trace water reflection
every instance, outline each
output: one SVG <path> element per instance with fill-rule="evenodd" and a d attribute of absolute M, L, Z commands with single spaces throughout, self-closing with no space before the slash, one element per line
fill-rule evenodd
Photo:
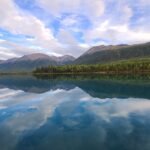
<path fill-rule="evenodd" d="M 50 150 L 48 149 L 57 150 L 100 150 L 98 149 L 107 150 L 150 150 L 150 117 L 149 115 L 150 111 L 149 91 L 150 86 L 148 82 L 141 84 L 136 82 L 132 83 L 114 81 L 96 80 L 87 79 L 85 80 L 63 80 L 58 79 L 43 80 L 32 77 L 8 77 L 4 76 L 0 80 L 0 140 L 1 150 Z M 122 88 L 127 90 L 127 87 L 134 92 L 122 91 Z"/>
<path fill-rule="evenodd" d="M 32 76 L 0 76 L 0 89 L 7 88 L 17 90 L 21 90 L 25 92 L 34 93 L 42 93 L 46 92 L 50 90 L 63 89 L 69 90 L 78 87 L 80 88 L 94 97 L 105 98 L 121 97 L 121 98 L 125 97 L 146 98 L 150 99 L 150 77 L 141 77 L 143 76 L 137 77 L 115 77 L 107 76 L 109 77 L 93 76 L 88 76 L 86 77 L 85 75 L 81 76 L 74 76 L 68 75 L 70 76 L 54 76 L 46 78 L 41 76 L 37 78 Z"/>

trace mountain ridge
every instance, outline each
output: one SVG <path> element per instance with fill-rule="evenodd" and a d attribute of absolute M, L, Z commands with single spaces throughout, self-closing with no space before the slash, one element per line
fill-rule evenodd
<path fill-rule="evenodd" d="M 50 56 L 42 53 L 34 53 L 17 58 L 13 58 L 6 60 L 0 60 L 0 73 L 4 73 L 21 72 L 31 72 L 35 69 L 41 67 L 46 67 L 51 65 L 58 66 L 72 64 L 70 65 L 83 64 L 89 64 L 108 63 L 113 61 L 124 60 L 134 58 L 146 57 L 150 57 L 150 42 L 147 42 L 149 43 L 130 45 L 125 44 L 115 45 L 107 45 L 109 46 L 102 45 L 93 47 L 88 50 L 80 56 L 77 58 L 72 57 L 74 56 L 66 55 L 58 57 L 54 56 Z"/>
<path fill-rule="evenodd" d="M 142 44 L 128 45 L 115 45 L 101 46 L 97 46 L 90 49 L 79 57 L 74 61 L 74 64 L 90 64 L 105 63 L 113 61 L 115 61 L 127 59 L 150 56 L 150 42 Z"/>
<path fill-rule="evenodd" d="M 67 55 L 59 57 L 54 56 L 50 56 L 42 53 L 32 53 L 34 54 L 25 55 L 21 57 L 8 59 L 9 60 L 5 60 L 1 62 L 0 63 L 0 71 L 1 73 L 5 72 L 3 73 L 24 72 L 30 72 L 37 68 L 38 67 L 45 67 L 51 65 L 64 65 L 70 63 L 76 59 L 73 56 Z"/>
<path fill-rule="evenodd" d="M 125 44 L 122 44 L 118 45 L 107 45 L 109 46 L 103 45 L 95 46 L 91 48 L 87 51 L 80 56 L 84 55 L 89 54 L 90 54 L 100 51 L 106 50 L 110 50 L 117 49 L 129 46 L 130 45 Z"/>

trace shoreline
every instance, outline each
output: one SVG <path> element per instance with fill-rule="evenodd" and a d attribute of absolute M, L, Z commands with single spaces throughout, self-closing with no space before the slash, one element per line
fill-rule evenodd
<path fill-rule="evenodd" d="M 108 72 L 70 72 L 66 73 L 68 72 L 60 73 L 31 73 L 34 75 L 39 75 L 37 74 L 45 75 L 43 74 L 48 75 L 54 75 L 52 74 L 56 75 L 54 74 L 58 75 L 62 75 L 60 74 L 65 75 L 66 74 L 67 75 L 71 74 L 76 75 L 80 74 L 78 75 L 82 74 L 80 75 L 84 74 L 89 75 L 87 74 L 91 75 L 92 73 L 92 75 L 96 74 L 97 76 L 97 74 L 104 75 L 136 75 L 134 74 L 139 75 L 141 74 L 142 75 L 146 74 L 144 75 L 150 75 L 150 71 L 138 72 L 129 72 L 127 71 L 123 72 L 119 71 L 121 72 L 110 71 Z"/>
<path fill-rule="evenodd" d="M 88 75 L 150 75 L 150 71 L 133 72 L 131 71 L 132 72 L 124 71 L 125 72 L 120 71 L 120 72 L 111 71 L 109 72 L 72 72 L 56 73 L 35 73 L 31 72 L 17 73 L 0 73 L 0 76 L 5 75 L 85 75 L 83 74 Z"/>

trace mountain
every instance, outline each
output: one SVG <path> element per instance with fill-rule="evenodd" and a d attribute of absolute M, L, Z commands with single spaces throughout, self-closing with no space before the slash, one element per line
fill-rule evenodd
<path fill-rule="evenodd" d="M 0 60 L 0 65 L 3 61 L 5 60 Z"/>
<path fill-rule="evenodd" d="M 137 58 L 148 57 L 150 56 L 150 42 L 148 43 L 133 45 L 127 45 L 123 44 L 119 45 L 114 45 L 104 46 L 104 45 L 93 47 L 86 52 L 78 58 L 76 60 L 73 56 L 67 55 L 66 55 L 59 57 L 53 56 L 49 56 L 45 54 L 40 53 L 36 53 L 28 55 L 23 56 L 19 58 L 14 58 L 6 60 L 0 60 L 0 73 L 7 73 L 26 72 L 32 72 L 35 68 L 40 67 L 46 67 L 50 65 L 55 65 L 55 66 L 59 65 L 74 64 L 87 64 L 106 63 L 121 60 L 125 60 L 133 58 Z"/>
<path fill-rule="evenodd" d="M 122 44 L 120 45 L 107 45 L 109 46 L 102 45 L 93 47 L 84 53 L 83 55 L 93 54 L 93 53 L 106 50 L 115 50 L 116 49 L 128 47 L 128 45 L 124 45 Z"/>
<path fill-rule="evenodd" d="M 42 60 L 46 60 L 53 59 L 51 57 L 45 54 L 39 53 L 33 53 L 35 54 L 26 55 L 22 57 L 17 59 L 17 61 L 25 61 L 29 60 L 30 61 Z"/>
<path fill-rule="evenodd" d="M 45 54 L 39 53 L 33 53 L 35 54 L 26 55 L 22 57 L 18 58 L 14 58 L 10 59 L 0 62 L 0 72 L 6 73 L 19 72 L 30 72 L 34 70 L 35 68 L 40 67 L 45 67 L 51 65 L 62 65 L 70 63 L 75 59 L 74 57 L 67 55 L 61 57 L 49 56 Z"/>
<path fill-rule="evenodd" d="M 70 64 L 71 62 L 75 61 L 75 58 L 73 56 L 67 55 L 65 55 L 61 57 L 58 57 L 57 61 L 58 61 L 60 65 Z"/>
<path fill-rule="evenodd" d="M 86 52 L 74 61 L 74 64 L 89 64 L 102 63 L 106 63 L 108 62 L 121 60 L 133 58 L 142 57 L 150 56 L 150 43 L 146 43 L 144 44 L 131 45 L 127 45 L 121 44 L 123 45 L 111 45 L 107 46 L 101 45 L 103 46 L 97 46 L 92 48 Z"/>

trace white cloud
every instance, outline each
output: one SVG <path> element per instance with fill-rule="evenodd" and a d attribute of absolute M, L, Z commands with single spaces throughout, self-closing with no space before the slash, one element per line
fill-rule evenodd
<path fill-rule="evenodd" d="M 49 13 L 59 17 L 61 14 L 62 13 L 73 13 L 83 15 L 85 15 L 92 19 L 96 17 L 98 17 L 102 15 L 104 11 L 105 5 L 103 0 L 73 0 L 75 1 L 67 0 L 57 0 L 53 1 L 45 0 L 37 0 L 37 4 L 38 3 L 40 7 L 44 8 Z"/>
<path fill-rule="evenodd" d="M 4 47 L 1 47 L 0 45 L 0 60 L 7 59 L 14 57 L 17 57 L 17 54 L 14 53 L 10 50 Z"/>
<path fill-rule="evenodd" d="M 18 56 L 30 53 L 37 52 L 43 52 L 49 54 L 54 54 L 58 56 L 66 54 L 73 54 L 76 56 L 80 55 L 82 51 L 78 45 L 80 43 L 74 41 L 72 36 L 70 32 L 70 38 L 66 33 L 61 39 L 61 40 L 55 38 L 50 28 L 46 28 L 43 22 L 38 19 L 30 14 L 29 13 L 25 13 L 19 9 L 15 3 L 11 0 L 1 0 L 0 3 L 0 18 L 1 22 L 0 27 L 11 32 L 13 34 L 17 36 L 19 34 L 28 35 L 34 38 L 31 40 L 26 39 L 34 46 L 30 47 L 27 47 L 13 43 L 9 41 L 5 41 L 5 45 L 11 45 L 10 52 L 5 55 L 6 56 L 2 55 L 0 56 L 6 59 L 12 56 Z M 74 7 L 74 9 L 78 6 L 79 6 L 77 3 L 66 1 L 67 6 L 64 7 Z M 69 21 L 68 17 L 63 23 L 72 25 L 71 24 L 75 23 L 75 20 L 71 19 Z M 57 5 L 61 3 L 60 1 L 52 3 L 52 7 L 57 4 Z M 44 50 L 35 49 L 35 47 L 42 47 L 40 48 Z M 68 48 L 73 48 L 73 52 L 69 50 L 71 49 Z M 44 3 L 49 2 L 47 1 L 43 1 Z M 63 34 L 60 31 L 59 35 Z M 66 40 L 64 42 L 64 36 Z M 5 53 L 5 50 L 2 51 Z M 5 10 L 9 10 L 9 12 L 7 11 Z"/>
<path fill-rule="evenodd" d="M 146 5 L 150 5 L 150 0 L 139 0 L 140 2 L 140 4 Z"/>
<path fill-rule="evenodd" d="M 85 38 L 89 44 L 91 42 L 95 39 L 101 39 L 105 41 L 108 41 L 108 44 L 118 44 L 122 43 L 131 44 L 147 42 L 149 42 L 150 38 L 150 34 L 149 32 L 145 32 L 140 30 L 131 30 L 128 26 L 127 24 L 117 25 L 111 25 L 109 21 L 110 20 L 107 20 L 105 21 L 97 27 L 94 28 L 85 33 Z"/>
<path fill-rule="evenodd" d="M 66 54 L 71 54 L 75 56 L 79 56 L 80 54 L 81 53 L 82 53 L 89 48 L 88 44 L 82 44 L 78 43 L 78 42 L 69 31 L 62 29 L 59 31 L 58 37 L 57 35 L 58 40 L 62 42 L 64 46 L 64 52 L 66 52 Z"/>
<path fill-rule="evenodd" d="M 122 10 L 122 12 L 124 15 L 124 17 L 123 17 L 125 21 L 130 21 L 128 20 L 132 17 L 133 13 L 131 8 L 127 5 L 125 5 Z"/>
<path fill-rule="evenodd" d="M 105 8 L 105 4 L 103 0 L 93 0 L 95 1 L 91 0 L 84 0 L 83 5 L 84 7 L 85 5 L 85 11 L 88 17 L 92 19 L 94 18 L 95 20 L 95 17 L 100 17 L 104 12 Z"/>
<path fill-rule="evenodd" d="M 66 18 L 61 21 L 61 24 L 64 26 L 72 26 L 76 24 L 77 22 L 76 18 L 74 17 L 68 17 L 70 18 Z"/>
<path fill-rule="evenodd" d="M 0 28 L 10 32 L 13 36 L 18 37 L 19 34 L 24 35 L 31 37 L 16 43 L 10 42 L 11 40 L 3 41 L 4 35 L 0 33 L 1 58 L 8 58 L 12 56 L 19 56 L 35 52 L 40 52 L 45 53 L 51 55 L 56 55 L 58 56 L 66 54 L 70 54 L 75 56 L 79 56 L 91 46 L 98 44 L 107 44 L 130 43 L 137 43 L 146 42 L 150 40 L 149 24 L 149 19 L 150 15 L 146 14 L 147 10 L 147 6 L 149 5 L 149 0 L 138 0 L 137 3 L 127 0 L 121 0 L 117 1 L 113 0 L 73 0 L 75 1 L 67 0 L 56 0 L 52 1 L 48 0 L 36 0 L 36 4 L 43 9 L 39 11 L 40 14 L 43 10 L 47 16 L 45 21 L 38 19 L 35 14 L 20 8 L 15 2 L 14 0 L 0 0 Z M 60 23 L 58 29 L 55 24 L 51 25 L 47 23 L 51 23 L 56 20 Z M 29 43 L 25 46 L 24 42 Z M 58 30 L 55 32 L 53 31 Z"/>
<path fill-rule="evenodd" d="M 34 17 L 30 15 L 25 14 L 19 10 L 19 9 L 12 0 L 1 0 L 0 4 L 0 18 L 1 22 L 0 26 L 5 29 L 9 30 L 11 33 L 18 34 L 30 35 L 37 38 L 51 39 L 54 37 L 52 37 L 50 29 L 46 29 L 44 25 L 41 21 Z M 8 10 L 10 11 L 5 11 Z"/>
<path fill-rule="evenodd" d="M 0 41 L 0 59 L 8 59 L 14 57 L 19 57 L 26 54 L 35 53 L 37 52 L 37 49 L 31 47 L 27 47 L 22 45 L 17 44 L 13 42 L 11 42 L 7 40 L 2 40 L 4 41 Z M 42 53 L 42 50 L 41 51 Z"/>
<path fill-rule="evenodd" d="M 40 20 L 33 16 L 29 14 L 24 14 L 15 4 L 12 0 L 1 0 L 0 3 L 0 18 L 1 22 L 0 27 L 5 29 L 16 35 L 19 34 L 28 35 L 34 38 L 33 43 L 34 44 L 39 45 L 46 49 L 55 48 L 60 48 L 61 46 L 54 37 L 51 30 L 48 28 L 46 28 L 44 24 Z M 8 10 L 10 11 L 5 11 Z"/>

